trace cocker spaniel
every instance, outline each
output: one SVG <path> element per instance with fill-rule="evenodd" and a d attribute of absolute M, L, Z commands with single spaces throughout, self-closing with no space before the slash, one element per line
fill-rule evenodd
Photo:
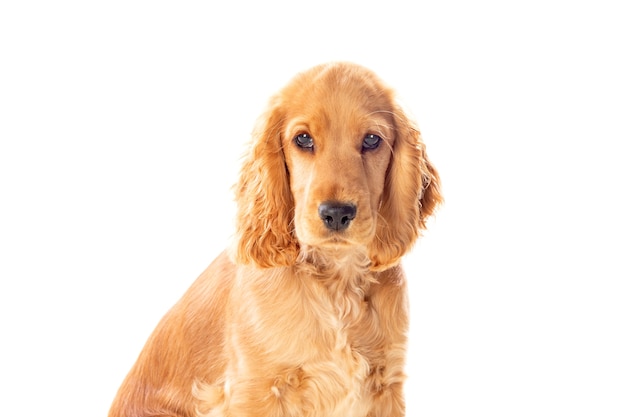
<path fill-rule="evenodd" d="M 425 227 L 425 222 L 442 200 L 437 172 L 427 157 L 419 131 L 396 103 L 393 92 L 368 69 L 345 62 L 318 66 L 298 75 L 272 99 L 253 134 L 251 150 L 244 162 L 236 192 L 238 207 L 236 240 L 232 250 L 222 253 L 200 276 L 157 326 L 118 392 L 108 416 L 301 417 L 404 417 L 403 372 L 408 324 L 406 279 L 399 262 Z"/>

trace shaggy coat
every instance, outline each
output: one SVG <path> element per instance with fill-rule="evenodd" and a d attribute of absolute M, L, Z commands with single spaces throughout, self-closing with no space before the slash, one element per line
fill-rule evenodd
<path fill-rule="evenodd" d="M 350 63 L 320 65 L 298 75 L 272 99 L 253 134 L 250 152 L 244 162 L 236 192 L 238 207 L 236 240 L 231 250 L 221 254 L 201 275 L 158 325 L 120 388 L 108 417 L 162 416 L 255 417 L 404 417 L 403 383 L 408 320 L 406 279 L 399 262 L 425 227 L 425 221 L 441 201 L 438 173 L 428 159 L 418 129 L 397 104 L 393 92 L 368 70 Z"/>

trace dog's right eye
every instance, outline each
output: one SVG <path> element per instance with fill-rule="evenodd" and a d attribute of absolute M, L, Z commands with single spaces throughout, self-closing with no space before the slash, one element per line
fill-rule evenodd
<path fill-rule="evenodd" d="M 309 150 L 313 148 L 313 139 L 309 134 L 305 133 L 302 133 L 298 135 L 293 139 L 298 147 Z"/>

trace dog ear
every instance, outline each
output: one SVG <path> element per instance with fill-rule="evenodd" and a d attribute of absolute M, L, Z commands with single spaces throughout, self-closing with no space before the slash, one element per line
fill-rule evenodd
<path fill-rule="evenodd" d="M 238 261 L 245 264 L 252 262 L 262 268 L 293 265 L 298 252 L 297 242 L 291 228 L 294 211 L 294 202 L 289 186 L 288 174 L 281 143 L 281 134 L 284 117 L 275 99 L 267 111 L 259 120 L 252 136 L 251 148 L 243 163 L 235 193 L 238 206 L 237 221 L 237 243 L 235 256 Z"/>
<path fill-rule="evenodd" d="M 397 107 L 394 111 L 394 125 L 396 134 L 391 161 L 387 171 L 384 190 L 378 214 L 378 221 L 376 234 L 370 247 L 370 256 L 373 270 L 383 270 L 398 263 L 400 259 L 411 247 L 419 235 L 420 231 L 426 228 L 426 219 L 432 214 L 443 200 L 440 190 L 440 181 L 438 173 L 428 158 L 417 126 L 409 120 L 401 108 Z"/>

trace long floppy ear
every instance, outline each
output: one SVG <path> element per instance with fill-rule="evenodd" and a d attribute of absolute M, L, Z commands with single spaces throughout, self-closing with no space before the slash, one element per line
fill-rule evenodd
<path fill-rule="evenodd" d="M 387 171 L 384 190 L 378 216 L 377 232 L 370 247 L 370 256 L 373 270 L 383 270 L 398 263 L 400 259 L 411 247 L 419 235 L 420 231 L 426 228 L 426 220 L 443 200 L 440 190 L 440 182 L 438 173 L 428 158 L 418 129 L 414 123 L 408 119 L 402 110 L 397 106 L 394 110 L 395 139 L 391 161 Z"/>
<path fill-rule="evenodd" d="M 252 135 L 251 149 L 243 163 L 238 184 L 236 188 L 236 198 L 238 206 L 236 260 L 244 264 L 253 263 L 262 268 L 293 265 L 298 252 L 298 247 L 292 228 L 294 209 L 293 199 L 289 186 L 288 174 L 281 143 L 281 134 L 284 117 L 275 99 L 269 109 L 260 119 Z"/>

